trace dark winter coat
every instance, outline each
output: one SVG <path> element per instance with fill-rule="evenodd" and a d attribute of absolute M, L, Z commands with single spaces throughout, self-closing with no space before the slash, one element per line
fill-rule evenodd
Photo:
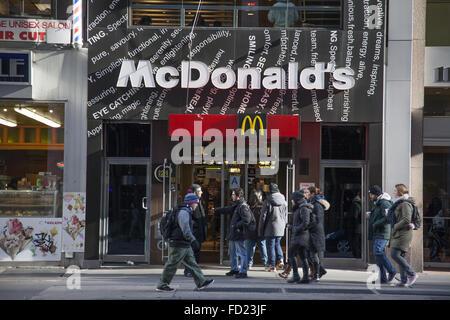
<path fill-rule="evenodd" d="M 231 217 L 227 235 L 225 240 L 234 241 L 240 241 L 248 239 L 248 226 L 252 219 L 252 215 L 249 207 L 247 203 L 243 200 L 236 200 L 232 206 L 216 209 L 215 212 L 217 214 L 231 214 Z"/>
<path fill-rule="evenodd" d="M 293 207 L 292 225 L 291 230 L 292 231 L 291 238 L 291 245 L 295 245 L 307 248 L 309 245 L 310 238 L 309 227 L 313 206 L 307 202 L 304 198 Z"/>
<path fill-rule="evenodd" d="M 284 196 L 280 192 L 270 194 L 264 202 L 261 211 L 259 227 L 258 232 L 259 235 L 265 237 L 281 237 L 285 235 L 285 230 L 288 220 L 287 203 Z"/>
<path fill-rule="evenodd" d="M 368 240 L 381 239 L 390 240 L 391 228 L 387 217 L 385 214 L 385 209 L 389 209 L 392 204 L 391 198 L 388 193 L 383 193 L 375 202 L 374 206 L 371 212 L 368 227 Z"/>
<path fill-rule="evenodd" d="M 310 230 L 310 250 L 313 252 L 321 252 L 325 251 L 325 242 L 324 219 L 324 210 L 328 210 L 330 206 L 328 202 L 322 197 L 316 197 L 312 199 L 311 203 L 313 207 L 312 216 L 312 220 Z"/>
<path fill-rule="evenodd" d="M 206 216 L 202 203 L 200 202 L 196 209 L 193 213 L 192 215 L 193 225 L 193 233 L 198 241 L 202 243 L 202 242 L 206 241 L 207 233 L 207 227 Z"/>
<path fill-rule="evenodd" d="M 410 249 L 413 234 L 413 230 L 408 227 L 411 221 L 413 210 L 413 206 L 415 202 L 413 198 L 409 197 L 410 198 L 398 200 L 398 204 L 393 203 L 396 207 L 394 212 L 395 218 L 395 223 L 392 229 L 389 243 L 389 247 L 399 249 L 406 252 Z"/>

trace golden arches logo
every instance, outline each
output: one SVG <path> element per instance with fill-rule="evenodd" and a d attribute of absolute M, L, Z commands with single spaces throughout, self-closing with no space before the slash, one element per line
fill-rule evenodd
<path fill-rule="evenodd" d="M 247 115 L 244 119 L 242 123 L 241 131 L 241 135 L 244 135 L 245 133 L 246 124 L 247 120 L 249 121 L 250 125 L 250 129 L 252 134 L 256 133 L 255 132 L 256 121 L 259 120 L 260 130 L 260 135 L 264 135 L 264 129 L 263 122 L 260 116 L 256 116 L 252 121 L 252 118 L 251 117 Z"/>

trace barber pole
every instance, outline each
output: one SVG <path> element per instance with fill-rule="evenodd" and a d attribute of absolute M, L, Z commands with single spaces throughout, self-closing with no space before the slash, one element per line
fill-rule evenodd
<path fill-rule="evenodd" d="M 73 44 L 78 47 L 80 47 L 83 45 L 82 34 L 82 1 L 80 0 L 74 0 L 73 3 Z"/>

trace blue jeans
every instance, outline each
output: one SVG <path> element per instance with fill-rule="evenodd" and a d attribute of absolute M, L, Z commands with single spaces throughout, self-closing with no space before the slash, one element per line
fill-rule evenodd
<path fill-rule="evenodd" d="M 268 253 L 269 264 L 272 268 L 276 266 L 276 262 L 285 260 L 284 259 L 284 257 L 280 242 L 281 242 L 282 237 L 266 237 L 266 241 Z"/>
<path fill-rule="evenodd" d="M 255 253 L 256 247 L 257 244 L 259 249 L 259 250 L 261 257 L 262 262 L 265 266 L 267 264 L 268 260 L 267 252 L 266 243 L 265 239 L 257 239 L 259 240 L 253 239 L 248 239 L 247 241 L 246 239 L 247 254 L 248 262 L 248 266 L 253 266 L 253 258 Z"/>
<path fill-rule="evenodd" d="M 230 266 L 232 271 L 238 271 L 241 273 L 247 273 L 248 266 L 247 257 L 247 252 L 244 239 L 241 241 L 229 241 Z M 239 257 L 240 259 L 240 265 L 239 262 Z"/>
<path fill-rule="evenodd" d="M 373 250 L 376 262 L 376 265 L 379 267 L 380 271 L 380 277 L 381 282 L 387 282 L 386 270 L 389 274 L 396 274 L 396 270 L 395 269 L 390 262 L 385 252 L 385 248 L 389 240 L 375 238 L 373 242 Z"/>

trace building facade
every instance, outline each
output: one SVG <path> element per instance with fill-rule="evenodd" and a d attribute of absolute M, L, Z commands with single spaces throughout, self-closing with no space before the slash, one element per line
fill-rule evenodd
<path fill-rule="evenodd" d="M 407 184 L 422 210 L 422 129 L 425 1 L 340 0 L 330 1 L 133 1 L 104 0 L 83 4 L 87 16 L 83 49 L 66 49 L 60 59 L 75 59 L 59 81 L 70 87 L 72 83 L 82 92 L 58 89 L 59 95 L 44 96 L 33 87 L 32 99 L 75 101 L 65 108 L 65 140 L 73 139 L 64 152 L 64 185 L 61 191 L 60 217 L 62 234 L 67 219 L 75 247 L 65 250 L 58 263 L 95 267 L 112 262 L 123 263 L 129 261 L 160 264 L 165 260 L 167 249 L 158 230 L 158 222 L 164 212 L 181 200 L 192 183 L 200 184 L 204 192 L 202 201 L 207 213 L 208 235 L 202 247 L 202 262 L 227 264 L 227 244 L 224 238 L 228 224 L 227 217 L 215 217 L 211 209 L 229 204 L 231 188 L 242 187 L 248 195 L 253 188 L 267 192 L 270 182 L 276 182 L 284 194 L 313 185 L 321 188 L 331 205 L 325 220 L 327 239 L 323 260 L 328 267 L 366 268 L 373 260 L 364 213 L 371 208 L 367 194 L 369 187 L 377 183 L 389 194 L 397 183 Z M 255 162 L 248 147 L 236 145 L 233 157 L 215 147 L 239 140 L 241 131 L 249 130 L 258 139 L 268 144 L 258 151 Z M 417 270 L 423 270 L 423 232 L 415 232 L 410 258 Z M 51 77 L 38 85 L 53 89 Z M 173 154 L 185 160 L 179 165 Z M 229 138 L 226 130 L 233 130 L 234 137 Z M 58 60 L 48 60 L 52 67 Z M 55 68 L 46 67 L 49 72 L 56 72 Z M 208 132 L 215 139 L 205 139 Z M 84 216 L 77 214 L 82 206 Z M 266 136 L 257 129 L 266 129 Z"/>

